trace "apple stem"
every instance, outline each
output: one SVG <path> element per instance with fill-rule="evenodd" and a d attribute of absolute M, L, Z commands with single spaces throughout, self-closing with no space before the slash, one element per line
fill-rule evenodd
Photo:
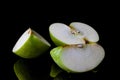
<path fill-rule="evenodd" d="M 28 33 L 29 34 L 33 33 L 32 32 L 31 28 L 29 28 Z"/>

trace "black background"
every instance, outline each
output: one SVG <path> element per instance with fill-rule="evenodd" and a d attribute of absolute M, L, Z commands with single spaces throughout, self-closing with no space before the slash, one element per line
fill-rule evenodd
<path fill-rule="evenodd" d="M 96 4 L 92 7 L 90 7 L 91 5 L 86 6 L 88 7 L 78 5 L 75 7 L 70 7 L 70 3 L 69 5 L 63 5 L 65 6 L 64 8 L 61 2 L 61 5 L 53 5 L 53 7 L 49 7 L 52 5 L 42 4 L 45 6 L 39 6 L 43 3 L 39 4 L 34 4 L 25 3 L 24 6 L 21 4 L 17 4 L 10 6 L 2 6 L 2 9 L 0 17 L 0 43 L 1 41 L 0 48 L 0 80 L 17 80 L 17 78 L 14 72 L 13 67 L 14 63 L 20 59 L 23 59 L 19 57 L 12 53 L 12 49 L 16 42 L 23 32 L 29 28 L 29 27 L 33 29 L 41 35 L 52 44 L 51 48 L 43 55 L 35 59 L 31 59 L 29 60 L 24 59 L 31 71 L 31 74 L 37 78 L 39 78 L 36 80 L 51 80 L 53 79 L 49 76 L 50 68 L 50 67 L 53 62 L 49 54 L 50 50 L 56 46 L 53 43 L 50 38 L 48 29 L 50 24 L 57 22 L 59 22 L 64 23 L 68 25 L 72 22 L 82 22 L 92 26 L 98 33 L 100 37 L 99 44 L 102 45 L 105 50 L 105 57 L 102 63 L 96 68 L 97 72 L 97 73 L 90 72 L 78 74 L 64 74 L 64 77 L 68 80 L 94 80 L 113 79 L 115 78 L 115 74 L 117 70 L 115 62 L 115 54 L 114 47 L 115 49 L 114 43 L 116 42 L 114 37 L 116 25 L 115 27 L 115 24 L 113 29 L 113 23 L 115 15 L 113 14 L 112 13 L 114 9 L 112 9 L 109 5 L 105 6 Z"/>

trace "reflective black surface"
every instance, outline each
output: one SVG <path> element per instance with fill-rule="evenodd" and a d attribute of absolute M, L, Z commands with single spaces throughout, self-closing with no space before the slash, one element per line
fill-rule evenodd
<path fill-rule="evenodd" d="M 0 43 L 1 41 L 0 48 L 0 80 L 17 80 L 17 76 L 15 74 L 13 67 L 14 65 L 17 61 L 22 59 L 29 71 L 32 78 L 35 78 L 32 80 L 102 80 L 106 79 L 113 78 L 114 73 L 113 66 L 114 68 L 113 59 L 114 55 L 112 49 L 114 49 L 110 46 L 113 45 L 111 37 L 113 35 L 110 30 L 111 29 L 112 29 L 108 24 L 109 16 L 105 13 L 99 14 L 99 11 L 98 13 L 88 14 L 78 14 L 80 15 L 73 14 L 72 16 L 70 15 L 58 15 L 56 14 L 50 15 L 46 13 L 41 15 L 40 12 L 38 14 L 37 12 L 33 14 L 20 14 L 16 13 L 10 14 L 3 16 L 2 17 L 1 27 L 0 31 Z M 60 73 L 56 78 L 53 78 L 49 76 L 52 63 L 54 63 L 50 56 L 49 52 L 52 48 L 56 47 L 55 46 L 51 40 L 50 38 L 48 29 L 50 24 L 57 22 L 61 22 L 66 24 L 68 25 L 72 22 L 76 22 L 74 21 L 83 22 L 90 25 L 94 28 L 95 28 L 98 33 L 100 37 L 99 44 L 102 45 L 105 50 L 105 57 L 103 61 L 97 68 L 92 71 L 84 73 L 73 74 L 69 74 L 65 72 Z M 12 49 L 18 39 L 25 30 L 29 28 L 30 27 L 40 34 L 47 40 L 51 43 L 52 46 L 51 47 L 46 53 L 42 55 L 37 58 L 33 59 L 24 59 L 17 56 L 13 53 L 12 54 Z"/>

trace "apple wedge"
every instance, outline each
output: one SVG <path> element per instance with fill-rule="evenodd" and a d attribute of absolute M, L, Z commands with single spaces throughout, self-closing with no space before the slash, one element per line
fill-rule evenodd
<path fill-rule="evenodd" d="M 49 42 L 45 40 L 42 36 L 35 31 L 30 28 L 26 30 L 18 40 L 13 48 L 12 52 L 21 57 L 26 58 L 33 58 L 37 57 L 49 49 L 50 45 L 51 46 Z"/>
<path fill-rule="evenodd" d="M 91 70 L 97 67 L 102 61 L 104 59 L 105 53 L 104 48 L 99 45 L 95 43 L 91 43 L 93 44 L 87 44 L 81 47 L 82 46 L 77 45 L 65 46 L 61 46 L 54 48 L 50 51 L 50 54 L 52 58 L 59 67 L 68 72 L 74 73 L 81 72 L 86 72 Z"/>
<path fill-rule="evenodd" d="M 58 46 L 70 45 L 77 44 L 85 44 L 87 42 L 97 42 L 99 39 L 98 33 L 90 26 L 86 24 L 79 22 L 73 22 L 68 26 L 62 23 L 54 23 L 50 25 L 49 30 L 50 36 L 53 42 Z"/>

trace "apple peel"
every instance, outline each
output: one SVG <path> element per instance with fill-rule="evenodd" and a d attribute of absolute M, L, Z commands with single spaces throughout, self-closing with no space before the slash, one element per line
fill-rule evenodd
<path fill-rule="evenodd" d="M 91 27 L 91 26 L 84 23 L 78 22 L 71 22 L 69 26 L 62 23 L 54 23 L 50 25 L 49 30 L 50 35 L 51 39 L 56 45 L 57 47 L 52 49 L 50 52 L 50 54 L 55 63 L 62 69 L 68 72 L 74 73 L 81 72 L 86 72 L 92 70 L 98 66 L 101 63 L 105 56 L 105 52 L 102 46 L 96 43 L 99 41 L 99 36 L 95 29 Z"/>
<path fill-rule="evenodd" d="M 19 56 L 23 58 L 33 58 L 37 57 L 42 54 L 49 49 L 50 45 L 51 46 L 49 42 L 45 40 L 42 36 L 35 31 L 30 28 L 26 30 L 18 40 L 13 48 L 12 52 Z"/>
<path fill-rule="evenodd" d="M 83 36 L 77 32 L 75 34 L 75 31 L 73 29 L 66 25 L 62 23 L 54 23 L 50 25 L 49 30 L 50 36 L 53 42 L 58 46 L 70 45 L 75 44 L 85 44 L 84 37 L 85 36 Z"/>
<path fill-rule="evenodd" d="M 64 70 L 68 72 L 76 73 L 79 72 L 86 72 L 91 70 L 98 66 L 102 61 L 104 59 L 105 53 L 104 49 L 99 45 L 97 44 L 88 44 L 82 48 L 80 48 L 76 46 L 60 46 L 55 48 L 50 51 L 51 56 L 58 66 Z"/>

